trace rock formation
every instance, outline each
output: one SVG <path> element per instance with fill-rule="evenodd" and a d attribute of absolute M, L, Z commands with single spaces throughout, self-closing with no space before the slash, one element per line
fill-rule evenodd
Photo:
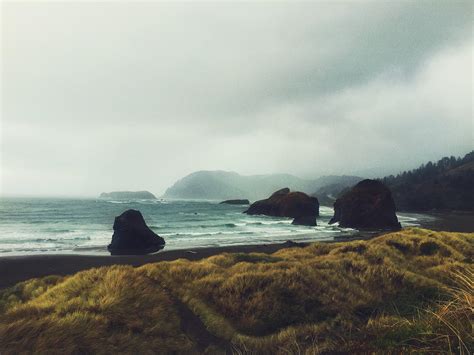
<path fill-rule="evenodd" d="M 367 179 L 360 182 L 349 191 L 335 201 L 334 206 L 334 215 L 329 224 L 339 222 L 339 226 L 360 229 L 400 229 L 401 227 L 396 215 L 396 207 L 390 191 L 381 181 Z"/>
<path fill-rule="evenodd" d="M 289 188 L 285 188 L 275 192 L 268 198 L 254 202 L 244 213 L 251 215 L 259 214 L 278 217 L 287 217 L 294 218 L 293 224 L 298 224 L 314 226 L 316 225 L 316 218 L 319 214 L 319 203 L 317 198 L 308 196 L 307 194 L 300 192 L 290 192 Z"/>
<path fill-rule="evenodd" d="M 115 218 L 113 227 L 114 233 L 112 237 L 112 241 L 108 248 L 112 255 L 141 255 L 155 252 L 163 248 L 165 244 L 165 240 L 156 234 L 147 226 L 141 213 L 137 210 L 130 209 L 124 212 L 119 216 Z"/>

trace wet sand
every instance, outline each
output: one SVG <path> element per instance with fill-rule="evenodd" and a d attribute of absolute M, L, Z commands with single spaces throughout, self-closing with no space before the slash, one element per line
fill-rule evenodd
<path fill-rule="evenodd" d="M 222 247 L 200 248 L 195 249 L 162 251 L 156 254 L 150 255 L 126 256 L 92 255 L 44 255 L 12 256 L 0 257 L 0 288 L 10 287 L 19 282 L 33 278 L 51 275 L 69 275 L 79 271 L 97 267 L 115 265 L 127 265 L 138 266 L 153 262 L 164 261 L 170 261 L 182 258 L 190 260 L 198 260 L 224 252 L 237 253 L 248 253 L 255 252 L 271 254 L 281 249 L 293 246 L 304 246 L 309 243 L 291 243 L 287 242 L 278 244 L 246 245 Z M 465 232 L 474 232 L 474 212 L 445 212 L 422 213 L 431 217 L 421 221 L 421 227 L 440 231 Z M 359 239 L 366 240 L 384 233 L 380 232 L 361 232 L 355 235 L 341 236 L 335 239 L 335 242 Z"/>
<path fill-rule="evenodd" d="M 449 212 L 419 212 L 425 215 L 427 215 L 434 218 L 425 221 L 421 220 L 421 227 L 438 231 L 461 232 L 466 233 L 470 233 L 474 232 L 474 212 L 454 211 Z"/>

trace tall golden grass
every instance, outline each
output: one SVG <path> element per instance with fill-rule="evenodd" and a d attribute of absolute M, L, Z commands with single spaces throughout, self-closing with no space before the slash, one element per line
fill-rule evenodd
<path fill-rule="evenodd" d="M 375 352 L 394 353 L 416 351 L 428 353 L 472 353 L 474 234 L 450 233 L 411 228 L 367 241 L 332 243 L 315 243 L 303 248 L 284 249 L 272 254 L 221 254 L 196 262 L 180 260 L 150 264 L 137 268 L 118 266 L 93 269 L 68 277 L 51 277 L 23 282 L 0 293 L 0 350 L 2 354 L 27 351 L 61 353 L 91 352 L 96 353 L 173 353 L 222 352 L 276 354 L 316 354 L 332 352 L 361 353 Z"/>

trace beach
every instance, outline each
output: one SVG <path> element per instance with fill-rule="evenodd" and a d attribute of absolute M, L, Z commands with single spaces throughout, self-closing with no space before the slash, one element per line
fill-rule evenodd
<path fill-rule="evenodd" d="M 17 283 L 28 279 L 50 275 L 68 275 L 91 268 L 114 265 L 131 265 L 137 267 L 148 263 L 177 260 L 182 258 L 190 260 L 198 260 L 222 253 L 250 253 L 254 252 L 271 254 L 279 250 L 291 246 L 287 243 L 281 243 L 279 244 L 254 245 L 189 249 L 183 250 L 175 250 L 163 251 L 156 254 L 146 255 L 109 256 L 101 255 L 59 255 L 51 254 L 43 255 L 9 256 L 0 258 L 0 289 L 12 286 Z M 306 244 L 298 243 L 298 245 L 304 246 Z"/>
<path fill-rule="evenodd" d="M 272 243 L 256 245 L 244 245 L 194 248 L 175 250 L 164 250 L 152 255 L 124 255 L 120 256 L 100 255 L 60 254 L 54 254 L 14 256 L 8 256 L 0 257 L 0 289 L 10 287 L 19 282 L 33 278 L 51 275 L 68 275 L 91 268 L 114 265 L 131 265 L 135 267 L 150 263 L 175 260 L 179 259 L 198 260 L 222 253 L 264 253 L 271 254 L 281 249 L 293 246 L 306 246 L 307 242 L 293 243 L 286 242 L 282 243 Z M 437 212 L 424 215 L 434 218 L 420 218 L 420 227 L 440 231 L 463 232 L 474 232 L 474 214 L 464 212 Z M 351 240 L 366 240 L 384 234 L 384 232 L 360 232 L 356 234 L 341 235 L 333 240 L 323 242 L 341 242 Z"/>

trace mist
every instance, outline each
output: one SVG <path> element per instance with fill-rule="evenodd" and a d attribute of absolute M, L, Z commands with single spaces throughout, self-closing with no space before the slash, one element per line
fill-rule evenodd
<path fill-rule="evenodd" d="M 198 170 L 227 170 L 245 174 L 289 173 L 305 178 L 331 174 L 382 176 L 417 167 L 421 163 L 451 155 L 463 155 L 474 148 L 474 131 L 472 109 L 472 68 L 473 64 L 472 5 L 468 2 L 425 2 L 262 3 L 54 2 L 2 2 L 1 123 L 1 195 L 94 196 L 105 190 L 147 190 L 160 194 L 182 176 Z"/>

